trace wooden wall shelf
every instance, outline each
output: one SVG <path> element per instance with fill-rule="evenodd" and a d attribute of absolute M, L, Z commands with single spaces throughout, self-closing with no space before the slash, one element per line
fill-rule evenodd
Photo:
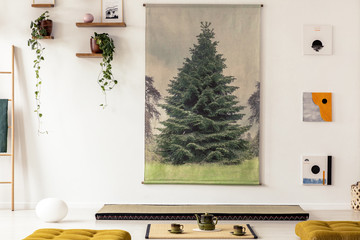
<path fill-rule="evenodd" d="M 78 27 L 126 27 L 126 23 L 125 22 L 113 23 L 89 23 L 77 22 L 76 25 Z"/>
<path fill-rule="evenodd" d="M 102 58 L 102 54 L 100 53 L 76 53 L 76 56 L 80 58 Z"/>
<path fill-rule="evenodd" d="M 36 38 L 40 40 L 45 39 L 54 39 L 54 36 L 45 36 L 42 38 Z M 31 39 L 36 39 L 34 37 Z"/>
<path fill-rule="evenodd" d="M 55 6 L 55 4 L 33 4 L 30 6 L 37 8 L 51 8 Z"/>

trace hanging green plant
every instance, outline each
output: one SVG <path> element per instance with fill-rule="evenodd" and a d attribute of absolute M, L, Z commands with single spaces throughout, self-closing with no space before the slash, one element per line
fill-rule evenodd
<path fill-rule="evenodd" d="M 101 71 L 98 77 L 98 83 L 100 86 L 105 98 L 105 102 L 99 105 L 103 107 L 104 109 L 107 105 L 106 91 L 111 90 L 118 82 L 114 77 L 112 73 L 112 68 L 111 61 L 113 60 L 113 56 L 115 47 L 114 44 L 113 39 L 109 37 L 108 33 L 98 33 L 94 32 L 94 36 L 91 36 L 91 48 L 92 52 L 102 52 L 102 62 L 100 63 Z M 97 45 L 100 50 L 96 50 Z"/>
<path fill-rule="evenodd" d="M 38 40 L 46 37 L 51 35 L 52 27 L 52 22 L 49 18 L 49 12 L 45 10 L 45 12 L 38 17 L 38 18 L 31 22 L 30 26 L 31 32 L 31 37 L 28 41 L 28 46 L 30 46 L 32 50 L 34 50 L 36 54 L 36 59 L 32 62 L 34 62 L 33 68 L 35 69 L 36 85 L 35 95 L 36 103 L 36 107 L 34 111 L 37 113 L 38 119 L 38 132 L 42 134 L 48 132 L 41 129 L 41 119 L 43 115 L 41 111 L 41 91 L 42 81 L 40 77 L 40 64 L 44 59 L 43 52 L 45 48 L 43 48 Z"/>

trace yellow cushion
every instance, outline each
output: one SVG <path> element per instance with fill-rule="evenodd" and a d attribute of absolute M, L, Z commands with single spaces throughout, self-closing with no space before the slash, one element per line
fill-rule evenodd
<path fill-rule="evenodd" d="M 65 230 L 61 229 L 37 229 L 34 233 L 27 237 L 22 240 L 42 240 L 44 239 L 49 240 L 53 239 L 58 240 L 131 240 L 131 236 L 127 231 L 121 230 L 101 230 L 79 229 L 69 229 Z"/>
<path fill-rule="evenodd" d="M 301 222 L 296 225 L 295 229 L 295 233 L 303 240 L 360 240 L 360 222 L 356 221 L 322 221 L 308 220 L 310 221 Z"/>

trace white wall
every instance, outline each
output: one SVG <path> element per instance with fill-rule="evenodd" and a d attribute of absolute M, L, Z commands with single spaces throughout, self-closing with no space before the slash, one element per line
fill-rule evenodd
<path fill-rule="evenodd" d="M 56 7 L 49 10 L 54 23 L 54 40 L 42 40 L 46 58 L 41 73 L 44 82 L 42 101 L 45 126 L 50 134 L 38 136 L 36 115 L 34 111 L 34 75 L 32 64 L 35 55 L 26 44 L 30 34 L 29 23 L 45 10 L 30 8 L 31 1 L 4 0 L 0 9 L 0 71 L 10 67 L 10 44 L 16 45 L 16 207 L 33 207 L 36 202 L 45 197 L 59 197 L 73 206 L 100 206 L 105 203 L 247 203 L 300 204 L 306 208 L 315 207 L 323 208 L 332 207 L 349 208 L 350 196 L 350 185 L 360 179 L 360 106 L 359 87 L 360 3 L 356 0 L 289 0 L 269 0 L 256 3 L 265 3 L 262 12 L 262 41 L 261 180 L 262 186 L 146 185 L 142 185 L 144 165 L 144 133 L 145 17 L 143 2 L 138 0 L 124 0 L 126 28 L 76 28 L 75 23 L 88 11 L 99 17 L 100 1 L 66 0 L 57 1 Z M 109 107 L 103 110 L 98 106 L 104 98 L 96 82 L 99 71 L 99 59 L 82 59 L 75 57 L 75 52 L 89 52 L 89 37 L 95 31 L 108 33 L 115 39 L 116 53 L 114 63 L 114 74 L 119 80 L 118 86 L 108 95 Z M 302 154 L 321 154 L 334 156 L 333 185 L 325 187 L 302 186 L 300 180 Z M 333 24 L 334 46 L 334 56 L 302 56 L 302 28 L 303 24 Z M 302 95 L 303 91 L 333 91 L 333 123 L 302 123 Z M 177 3 L 255 3 L 249 0 L 211 0 L 203 1 L 178 0 Z M 10 199 L 10 186 L 0 186 L 0 205 L 8 208 Z M 0 181 L 6 180 L 9 166 L 4 159 L 0 164 Z M 0 93 L 5 96 L 5 85 L 0 85 Z M 148 3 L 175 3 L 171 1 L 153 1 Z"/>

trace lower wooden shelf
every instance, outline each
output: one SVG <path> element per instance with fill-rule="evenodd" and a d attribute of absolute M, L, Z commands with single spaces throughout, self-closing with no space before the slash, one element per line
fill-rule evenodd
<path fill-rule="evenodd" d="M 102 58 L 102 54 L 100 53 L 76 53 L 76 56 L 80 58 Z"/>
<path fill-rule="evenodd" d="M 37 8 L 50 8 L 55 6 L 55 4 L 33 4 L 30 6 Z"/>

